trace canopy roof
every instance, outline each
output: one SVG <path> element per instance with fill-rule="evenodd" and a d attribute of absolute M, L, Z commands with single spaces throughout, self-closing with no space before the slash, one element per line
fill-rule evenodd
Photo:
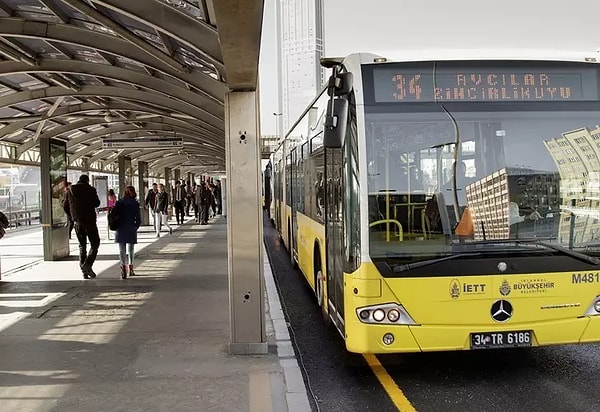
<path fill-rule="evenodd" d="M 119 154 L 149 162 L 150 170 L 159 173 L 166 167 L 184 167 L 187 171 L 202 172 L 225 171 L 224 126 L 224 95 L 229 90 L 255 90 L 257 74 L 263 0 L 188 0 L 0 0 L 0 140 L 16 146 L 17 157 L 37 145 L 38 139 L 57 138 L 66 141 L 71 165 L 84 158 L 91 165 L 115 162 Z M 102 140 L 108 138 L 175 137 L 183 138 L 184 148 L 159 150 L 102 150 Z M 216 21 L 222 22 L 218 31 Z"/>

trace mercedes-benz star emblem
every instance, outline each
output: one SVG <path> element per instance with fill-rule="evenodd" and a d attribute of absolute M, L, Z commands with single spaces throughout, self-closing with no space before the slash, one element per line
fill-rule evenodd
<path fill-rule="evenodd" d="M 497 300 L 492 304 L 491 311 L 491 316 L 495 321 L 500 322 L 504 322 L 511 318 L 513 312 L 513 308 L 511 303 L 505 300 Z"/>

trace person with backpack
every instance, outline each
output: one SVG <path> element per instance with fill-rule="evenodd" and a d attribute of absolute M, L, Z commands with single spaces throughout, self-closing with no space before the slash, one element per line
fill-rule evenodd
<path fill-rule="evenodd" d="M 129 276 L 134 276 L 135 274 L 133 265 L 134 261 L 134 248 L 137 241 L 137 232 L 141 224 L 141 219 L 140 206 L 136 198 L 137 195 L 134 186 L 127 186 L 124 191 L 124 196 L 116 202 L 114 207 L 118 212 L 118 224 L 115 236 L 115 242 L 119 244 L 119 253 L 121 268 L 121 278 L 125 279 Z"/>

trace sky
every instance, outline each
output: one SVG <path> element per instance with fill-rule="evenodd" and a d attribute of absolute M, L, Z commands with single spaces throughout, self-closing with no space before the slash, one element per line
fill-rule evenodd
<path fill-rule="evenodd" d="M 597 18 L 600 14 L 600 1 L 590 0 L 570 0 L 566 2 L 551 2 L 539 0 L 505 0 L 495 3 L 478 0 L 455 0 L 448 2 L 437 0 L 408 1 L 404 0 L 324 0 L 325 25 L 324 46 L 326 56 L 342 56 L 356 52 L 370 52 L 384 55 L 393 51 L 426 49 L 480 49 L 499 48 L 511 50 L 516 49 L 540 49 L 589 51 L 593 56 L 600 47 L 600 36 L 597 31 Z M 278 112 L 277 93 L 277 60 L 275 14 L 275 0 L 264 0 L 263 30 L 259 68 L 259 85 L 262 135 L 276 134 L 276 117 L 273 113 Z"/>

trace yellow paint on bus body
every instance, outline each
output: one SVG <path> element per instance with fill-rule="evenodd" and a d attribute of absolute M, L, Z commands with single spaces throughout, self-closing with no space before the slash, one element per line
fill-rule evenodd
<path fill-rule="evenodd" d="M 503 274 L 472 276 L 458 276 L 384 278 L 373 263 L 363 261 L 356 272 L 344 275 L 344 319 L 346 347 L 349 351 L 359 353 L 390 353 L 457 350 L 471 350 L 471 333 L 531 331 L 531 346 L 592 342 L 600 341 L 600 316 L 585 316 L 586 312 L 600 293 L 600 273 L 582 272 Z M 298 264 L 308 283 L 315 290 L 315 254 L 320 253 L 322 271 L 326 276 L 325 253 L 325 226 L 297 212 L 297 234 Z M 388 303 L 401 304 L 416 324 L 368 324 L 360 321 L 357 308 Z M 504 322 L 495 321 L 491 315 L 492 304 L 499 300 L 509 301 L 513 309 L 512 317 Z M 387 333 L 393 334 L 395 341 L 387 346 L 381 338 Z M 290 217 L 290 208 L 284 207 L 284 217 Z"/>

